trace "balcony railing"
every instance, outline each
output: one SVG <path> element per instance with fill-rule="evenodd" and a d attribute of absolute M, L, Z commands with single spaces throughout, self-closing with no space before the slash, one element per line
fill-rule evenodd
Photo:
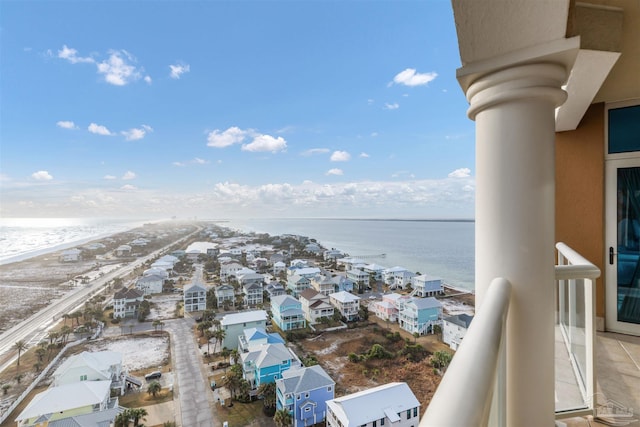
<path fill-rule="evenodd" d="M 593 414 L 595 402 L 595 384 L 594 353 L 595 331 L 595 281 L 600 275 L 599 269 L 564 243 L 557 243 L 558 261 L 556 268 L 557 293 L 555 386 L 556 392 L 556 417 Z"/>
<path fill-rule="evenodd" d="M 506 323 L 512 286 L 506 279 L 498 278 L 492 281 L 485 294 L 483 302 L 428 407 L 419 426 L 506 426 L 506 398 L 505 339 Z M 556 359 L 556 418 L 593 413 L 595 389 L 594 351 L 595 329 L 594 295 L 595 289 L 595 280 L 600 274 L 599 269 L 565 244 L 557 243 L 558 263 L 556 267 L 557 295 Z"/>
<path fill-rule="evenodd" d="M 504 425 L 505 415 L 505 373 L 504 340 L 511 290 L 511 285 L 506 279 L 498 278 L 492 281 L 485 295 L 482 306 L 476 314 L 472 323 L 428 407 L 419 426 L 485 426 L 489 420 L 492 425 Z"/>

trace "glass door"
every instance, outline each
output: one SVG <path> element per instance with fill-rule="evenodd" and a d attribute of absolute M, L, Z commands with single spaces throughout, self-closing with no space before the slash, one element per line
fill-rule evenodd
<path fill-rule="evenodd" d="M 607 242 L 606 311 L 606 329 L 612 331 L 640 335 L 640 158 L 627 158 L 607 161 L 606 174 L 606 202 Z"/>

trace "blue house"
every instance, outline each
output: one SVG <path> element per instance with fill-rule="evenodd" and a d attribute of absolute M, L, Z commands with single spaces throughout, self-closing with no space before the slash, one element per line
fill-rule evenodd
<path fill-rule="evenodd" d="M 267 344 L 256 347 L 240 355 L 242 361 L 243 375 L 244 379 L 248 381 L 252 389 L 257 389 L 262 383 L 273 383 L 278 379 L 282 377 L 282 373 L 291 368 L 297 368 L 302 366 L 302 364 L 294 352 L 287 347 L 282 343 L 277 343 L 273 344 Z"/>
<path fill-rule="evenodd" d="M 433 326 L 441 322 L 442 314 L 442 305 L 438 300 L 432 297 L 426 298 L 413 298 L 404 304 L 404 308 L 399 313 L 398 320 L 401 328 L 411 333 L 417 333 L 421 335 L 425 334 L 429 332 L 433 332 Z"/>
<path fill-rule="evenodd" d="M 301 302 L 294 298 L 288 295 L 281 295 L 271 298 L 271 310 L 273 322 L 283 331 L 287 331 L 295 329 L 306 328 L 306 322 Z"/>
<path fill-rule="evenodd" d="M 291 369 L 283 373 L 281 379 L 276 380 L 276 405 L 278 410 L 287 409 L 292 416 L 293 427 L 314 425 L 325 421 L 326 417 L 326 401 L 334 398 L 335 383 L 319 365 L 298 369 Z"/>
<path fill-rule="evenodd" d="M 285 343 L 284 339 L 278 333 L 267 333 L 264 328 L 249 328 L 244 330 L 244 333 L 238 337 L 238 352 L 242 353 L 251 351 L 251 350 L 266 344 Z"/>

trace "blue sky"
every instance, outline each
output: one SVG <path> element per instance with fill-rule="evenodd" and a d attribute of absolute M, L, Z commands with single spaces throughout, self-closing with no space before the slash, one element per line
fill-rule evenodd
<path fill-rule="evenodd" d="M 472 218 L 474 201 L 474 124 L 466 116 L 467 103 L 454 75 L 460 63 L 452 11 L 449 1 L 51 1 L 1 1 L 0 6 L 0 213 L 1 217 L 133 217 L 154 219 L 173 216 L 210 218 L 255 217 Z"/>

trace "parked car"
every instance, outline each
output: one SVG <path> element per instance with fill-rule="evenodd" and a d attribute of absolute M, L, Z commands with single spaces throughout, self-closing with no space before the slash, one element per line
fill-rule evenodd
<path fill-rule="evenodd" d="M 160 371 L 155 371 L 145 375 L 145 380 L 149 381 L 152 380 L 160 378 L 162 374 Z"/>

